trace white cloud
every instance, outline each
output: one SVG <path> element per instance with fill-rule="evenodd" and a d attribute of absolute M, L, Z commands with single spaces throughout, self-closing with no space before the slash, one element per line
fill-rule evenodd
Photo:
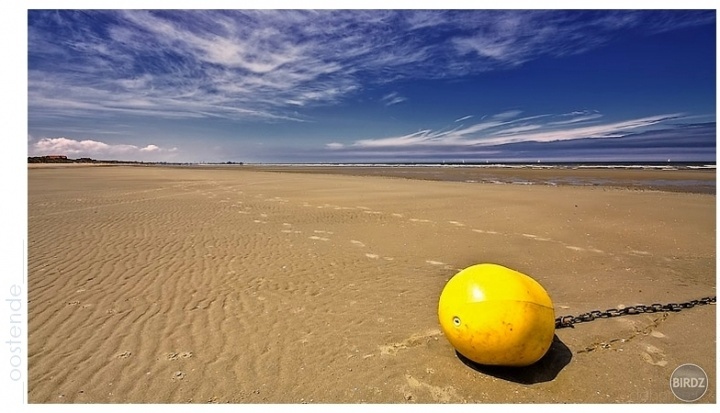
<path fill-rule="evenodd" d="M 369 139 L 356 141 L 352 146 L 367 147 L 376 147 L 399 146 L 406 146 L 421 145 L 429 143 L 433 138 L 431 130 L 422 130 L 412 134 L 396 137 L 377 139 Z"/>
<path fill-rule="evenodd" d="M 127 144 L 110 144 L 99 141 L 89 139 L 79 140 L 63 137 L 49 138 L 51 137 L 44 137 L 35 142 L 30 145 L 29 150 L 30 156 L 56 155 L 65 155 L 71 158 L 89 157 L 99 159 L 117 159 L 124 156 L 129 157 L 135 157 L 144 153 L 165 153 L 177 151 L 177 148 L 165 149 L 153 144 L 150 144 L 142 148 L 135 145 Z"/>
<path fill-rule="evenodd" d="M 294 111 L 312 105 L 331 105 L 367 87 L 369 83 L 384 84 L 401 78 L 444 78 L 514 66 L 542 57 L 582 53 L 609 40 L 615 30 L 642 25 L 656 31 L 714 21 L 711 14 L 617 11 L 598 13 L 573 13 L 537 10 L 404 10 L 201 10 L 179 11 L 145 10 L 73 12 L 31 10 L 28 38 L 29 64 L 28 89 L 30 120 L 50 116 L 94 116 L 116 114 L 173 118 L 220 117 L 230 119 L 286 120 L 303 121 Z M 383 102 L 389 106 L 407 100 L 399 95 Z"/>
<path fill-rule="evenodd" d="M 493 120 L 478 123 L 465 128 L 459 128 L 448 131 L 441 131 L 423 130 L 411 134 L 393 137 L 372 139 L 364 139 L 354 142 L 352 146 L 362 148 L 399 147 L 444 146 L 490 146 L 527 141 L 544 142 L 588 138 L 599 138 L 621 137 L 635 130 L 650 127 L 672 119 L 676 119 L 680 114 L 660 115 L 589 126 L 575 125 L 583 121 L 558 123 L 552 122 L 528 124 L 527 120 L 536 120 L 549 117 L 554 118 L 563 116 L 540 115 L 511 120 L 507 120 L 511 113 L 505 112 L 491 117 L 491 119 L 505 119 L 501 121 Z M 519 114 L 519 110 L 514 113 Z"/>
<path fill-rule="evenodd" d="M 532 133 L 521 133 L 505 137 L 501 137 L 492 139 L 477 139 L 468 141 L 472 144 L 493 145 L 513 142 L 528 141 L 544 142 L 586 138 L 599 138 L 620 137 L 635 129 L 652 126 L 664 121 L 678 117 L 681 114 L 668 114 L 664 115 L 653 116 L 606 124 L 602 125 L 579 127 L 563 130 L 554 130 Z"/>
<path fill-rule="evenodd" d="M 469 57 L 476 56 L 489 68 L 507 66 L 517 66 L 542 56 L 561 56 L 581 53 L 601 45 L 610 39 L 612 31 L 636 25 L 641 16 L 627 11 L 618 14 L 628 18 L 622 19 L 616 18 L 614 13 L 610 12 L 592 17 L 579 13 L 565 13 L 561 11 L 533 10 L 514 11 L 492 10 L 482 15 L 477 29 L 473 34 L 457 36 L 451 40 L 456 52 Z"/>
<path fill-rule="evenodd" d="M 398 92 L 392 92 L 382 97 L 380 100 L 384 102 L 385 106 L 389 106 L 397 104 L 406 101 L 407 99 L 406 97 L 400 96 Z"/>
<path fill-rule="evenodd" d="M 522 125 L 524 126 L 519 126 L 500 130 L 492 133 L 489 135 L 512 135 L 524 132 L 535 130 L 542 128 L 542 125 Z"/>
<path fill-rule="evenodd" d="M 603 117 L 601 114 L 596 113 L 587 115 L 583 114 L 582 116 L 576 117 L 571 119 L 558 121 L 549 124 L 556 125 L 562 125 L 578 123 L 585 122 Z"/>
<path fill-rule="evenodd" d="M 506 119 L 510 119 L 515 117 L 521 114 L 523 112 L 519 110 L 509 110 L 504 112 L 493 115 L 492 114 L 492 118 L 497 119 L 502 119 L 502 120 Z"/>
<path fill-rule="evenodd" d="M 337 149 L 341 149 L 345 147 L 345 145 L 341 143 L 335 142 L 325 144 L 326 148 L 335 150 Z"/>
<path fill-rule="evenodd" d="M 453 121 L 456 122 L 461 122 L 461 121 L 469 119 L 473 117 L 473 115 L 469 115 L 462 117 L 455 120 Z"/>
<path fill-rule="evenodd" d="M 431 10 L 413 10 L 408 12 L 405 23 L 407 24 L 409 30 L 415 30 L 446 25 L 450 22 L 447 15 L 438 13 Z"/>

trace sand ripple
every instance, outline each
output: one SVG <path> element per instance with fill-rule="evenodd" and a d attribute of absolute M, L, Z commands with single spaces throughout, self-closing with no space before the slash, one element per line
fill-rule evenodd
<path fill-rule="evenodd" d="M 469 371 L 438 332 L 436 306 L 441 287 L 457 270 L 479 262 L 499 262 L 533 274 L 564 304 L 584 310 L 604 306 L 602 297 L 613 296 L 613 302 L 662 301 L 668 289 L 688 297 L 714 285 L 714 204 L 699 196 L 643 194 L 642 208 L 636 206 L 636 193 L 617 191 L 609 195 L 584 188 L 581 196 L 567 188 L 489 185 L 468 194 L 468 184 L 248 171 L 126 167 L 35 169 L 29 170 L 28 249 L 29 301 L 29 399 L 31 403 L 302 402 L 448 402 L 507 401 L 519 385 Z M 585 376 L 593 364 L 585 359 L 574 361 L 562 383 L 522 387 L 532 401 L 551 401 L 581 393 L 596 403 L 607 401 L 575 387 L 582 385 L 602 389 L 608 381 Z M 673 366 L 645 343 L 621 361 L 603 360 L 603 366 L 634 372 Z M 591 211 L 579 217 L 576 199 L 591 205 L 605 205 L 607 196 L 622 214 Z M 695 335 L 692 331 L 663 335 L 659 331 L 646 339 Z M 715 350 L 696 346 L 693 355 L 708 358 Z M 667 394 L 666 383 L 659 379 L 653 394 Z M 635 400 L 622 387 L 618 400 Z M 691 330 L 693 323 L 676 323 Z"/>

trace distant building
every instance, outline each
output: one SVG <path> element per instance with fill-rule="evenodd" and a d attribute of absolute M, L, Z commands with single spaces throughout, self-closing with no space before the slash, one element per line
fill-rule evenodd
<path fill-rule="evenodd" d="M 64 155 L 45 155 L 47 156 L 32 157 L 28 157 L 28 162 L 31 163 L 69 163 L 74 161 L 69 159 Z"/>

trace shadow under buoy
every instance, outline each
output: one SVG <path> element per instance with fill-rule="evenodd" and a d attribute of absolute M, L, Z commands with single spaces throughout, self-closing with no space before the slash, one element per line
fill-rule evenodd
<path fill-rule="evenodd" d="M 457 357 L 466 365 L 476 371 L 502 379 L 513 382 L 523 384 L 533 384 L 551 381 L 555 379 L 561 370 L 568 365 L 572 358 L 572 353 L 568 347 L 555 335 L 554 336 L 551 345 L 547 352 L 542 358 L 532 365 L 524 367 L 513 367 L 484 365 L 476 363 L 456 351 Z"/>

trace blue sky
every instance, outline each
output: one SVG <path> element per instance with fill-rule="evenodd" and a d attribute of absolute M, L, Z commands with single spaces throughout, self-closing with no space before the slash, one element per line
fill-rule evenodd
<path fill-rule="evenodd" d="M 70 157 L 177 162 L 394 162 L 417 161 L 625 161 L 686 160 L 715 161 L 716 140 L 716 18 L 714 10 L 635 11 L 491 10 L 255 10 L 53 11 L 29 10 L 28 15 L 28 155 L 65 154 Z"/>

